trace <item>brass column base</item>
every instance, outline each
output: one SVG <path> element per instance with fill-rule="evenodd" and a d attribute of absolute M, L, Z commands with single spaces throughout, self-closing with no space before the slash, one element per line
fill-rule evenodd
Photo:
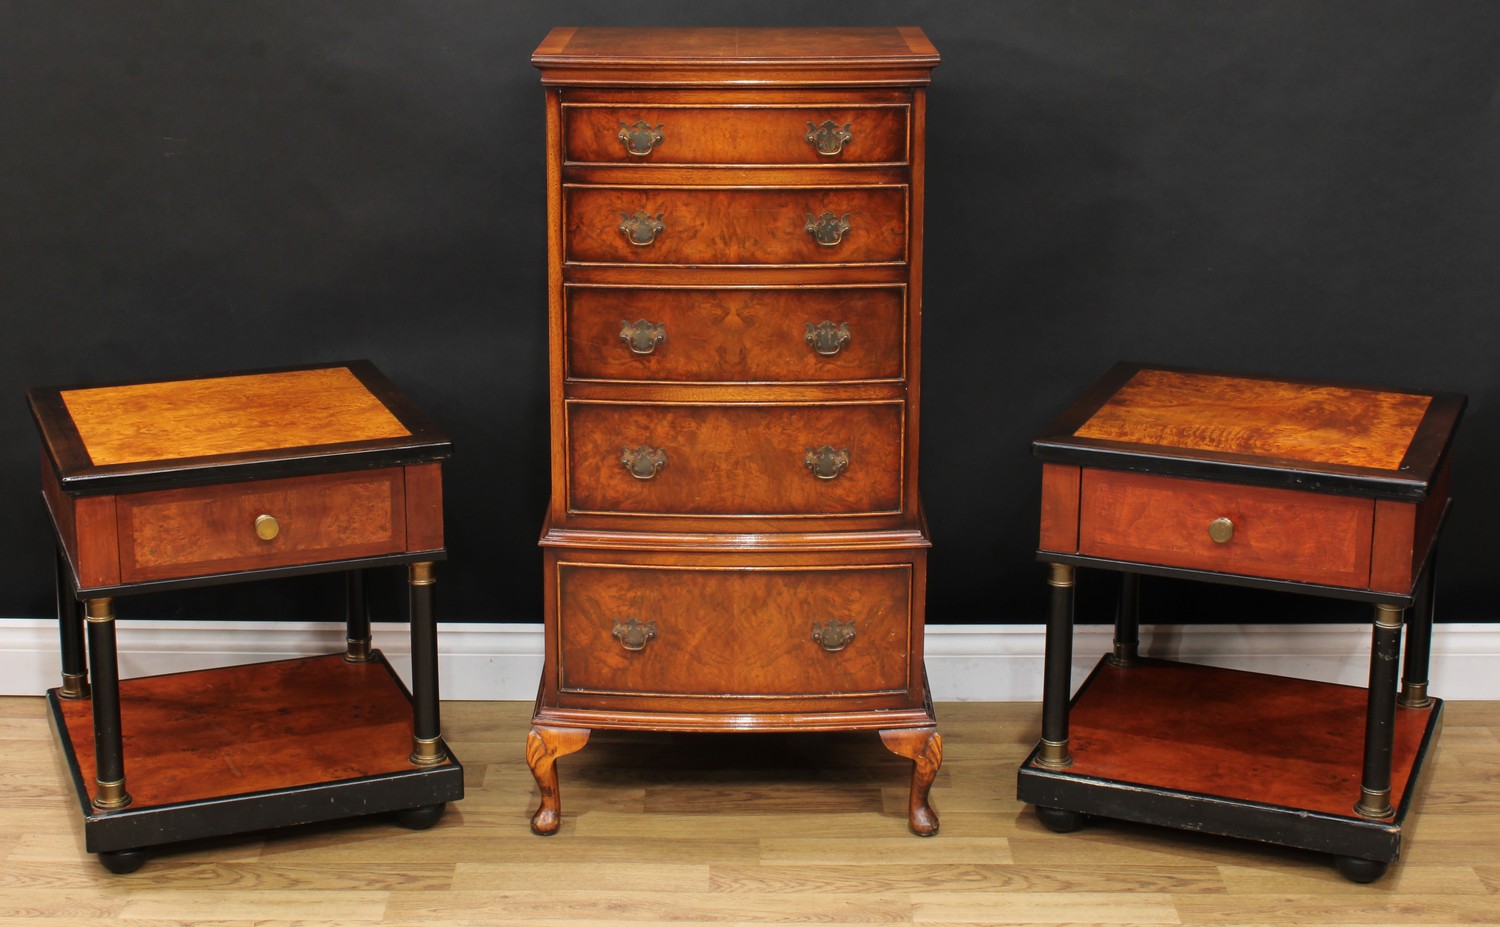
<path fill-rule="evenodd" d="M 1138 651 L 1136 646 L 1122 644 L 1118 642 L 1114 644 L 1113 651 L 1109 658 L 1110 664 L 1117 667 L 1128 668 L 1137 665 L 1139 661 Z"/>
<path fill-rule="evenodd" d="M 1038 765 L 1045 768 L 1058 769 L 1069 767 L 1073 764 L 1073 759 L 1070 754 L 1068 741 L 1056 742 L 1041 739 L 1040 746 L 1036 761 Z"/>
<path fill-rule="evenodd" d="M 346 663 L 367 663 L 372 661 L 373 657 L 372 641 L 368 638 L 357 640 L 346 637 L 346 651 L 343 658 Z"/>
<path fill-rule="evenodd" d="M 88 699 L 91 695 L 87 674 L 71 674 L 63 673 L 62 682 L 58 694 L 61 699 L 80 700 Z"/>
<path fill-rule="evenodd" d="M 96 781 L 97 790 L 92 800 L 93 806 L 101 810 L 117 810 L 128 806 L 132 800 L 131 796 L 126 792 L 124 779 L 111 782 Z"/>
<path fill-rule="evenodd" d="M 1362 787 L 1361 792 L 1361 797 L 1354 807 L 1355 812 L 1363 817 L 1374 819 L 1381 819 L 1389 817 L 1394 813 L 1394 809 L 1389 800 L 1390 794 L 1390 789 L 1374 790 Z"/>
<path fill-rule="evenodd" d="M 1409 709 L 1424 709 L 1432 706 L 1433 700 L 1428 693 L 1428 683 L 1410 683 L 1404 684 L 1397 701 L 1398 706 Z"/>
<path fill-rule="evenodd" d="M 425 767 L 440 765 L 446 762 L 446 757 L 441 747 L 441 737 L 427 738 L 419 738 L 413 737 L 413 749 L 407 760 L 414 766 Z"/>

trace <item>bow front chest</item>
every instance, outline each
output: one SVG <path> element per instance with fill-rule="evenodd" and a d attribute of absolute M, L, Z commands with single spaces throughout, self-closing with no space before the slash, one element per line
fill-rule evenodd
<path fill-rule="evenodd" d="M 916 28 L 762 29 L 558 29 L 533 55 L 546 91 L 552 492 L 542 539 L 546 577 L 546 665 L 526 754 L 543 796 L 532 829 L 551 834 L 559 825 L 556 758 L 582 748 L 592 729 L 700 731 L 871 730 L 914 767 L 908 820 L 918 834 L 938 829 L 927 795 L 942 755 L 922 665 L 927 536 L 917 492 L 925 90 L 938 54 Z"/>

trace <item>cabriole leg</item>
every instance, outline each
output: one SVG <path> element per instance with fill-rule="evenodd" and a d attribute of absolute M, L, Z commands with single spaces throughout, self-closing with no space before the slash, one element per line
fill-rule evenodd
<path fill-rule="evenodd" d="M 920 836 L 931 836 L 939 832 L 938 816 L 930 804 L 929 794 L 942 760 L 942 740 L 935 727 L 883 730 L 879 733 L 883 743 L 892 753 L 913 760 L 913 767 L 909 797 L 908 819 L 911 831 Z"/>
<path fill-rule="evenodd" d="M 540 795 L 540 806 L 531 818 L 531 829 L 538 835 L 551 835 L 559 829 L 561 816 L 558 777 L 555 764 L 559 758 L 581 750 L 587 742 L 591 732 L 586 728 L 556 727 L 533 725 L 526 742 L 526 759 L 536 781 Z"/>

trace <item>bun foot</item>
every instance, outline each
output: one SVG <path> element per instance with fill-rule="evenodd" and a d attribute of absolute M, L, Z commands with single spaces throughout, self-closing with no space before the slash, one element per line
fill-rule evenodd
<path fill-rule="evenodd" d="M 1079 829 L 1086 823 L 1086 817 L 1083 813 L 1050 807 L 1036 806 L 1035 811 L 1038 818 L 1044 827 L 1056 833 L 1069 833 Z"/>
<path fill-rule="evenodd" d="M 1380 878 L 1388 870 L 1389 862 L 1344 856 L 1334 856 L 1334 863 L 1340 874 L 1350 881 L 1363 884 L 1372 882 Z"/>
<path fill-rule="evenodd" d="M 400 810 L 396 814 L 396 818 L 399 824 L 409 829 L 416 830 L 424 830 L 433 826 L 443 814 L 446 806 L 444 802 L 435 804 Z"/>
<path fill-rule="evenodd" d="M 97 854 L 100 863 L 110 872 L 116 874 L 127 874 L 137 870 L 146 862 L 147 855 L 145 851 L 140 849 L 105 851 Z"/>

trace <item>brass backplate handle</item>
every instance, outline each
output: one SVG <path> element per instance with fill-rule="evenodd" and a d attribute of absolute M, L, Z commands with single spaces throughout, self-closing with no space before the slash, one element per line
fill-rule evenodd
<path fill-rule="evenodd" d="M 832 119 L 816 126 L 811 122 L 807 123 L 808 131 L 804 139 L 812 144 L 820 155 L 833 156 L 841 153 L 845 144 L 852 142 L 851 123 L 846 123 L 840 128 Z"/>
<path fill-rule="evenodd" d="M 836 323 L 826 320 L 819 323 L 806 323 L 805 340 L 817 354 L 825 356 L 837 355 L 843 347 L 849 343 L 851 336 L 848 322 Z"/>
<path fill-rule="evenodd" d="M 842 651 L 853 641 L 856 635 L 855 624 L 853 620 L 843 621 L 836 619 L 830 619 L 821 625 L 815 622 L 812 626 L 811 639 L 819 644 L 825 651 L 832 652 Z"/>
<path fill-rule="evenodd" d="M 1227 544 L 1234 536 L 1234 525 L 1231 519 L 1227 517 L 1220 517 L 1213 520 L 1208 527 L 1208 533 L 1211 540 L 1217 544 Z"/>
<path fill-rule="evenodd" d="M 654 640 L 657 636 L 655 621 L 640 622 L 636 617 L 630 617 L 625 621 L 615 620 L 613 624 L 612 635 L 628 651 L 642 651 L 650 640 Z"/>
<path fill-rule="evenodd" d="M 657 236 L 665 230 L 663 213 L 652 215 L 644 210 L 640 210 L 633 214 L 622 212 L 622 220 L 619 229 L 632 245 L 643 247 L 653 244 Z"/>
<path fill-rule="evenodd" d="M 616 137 L 624 144 L 627 153 L 633 156 L 642 157 L 650 155 L 656 146 L 663 142 L 662 124 L 652 126 L 644 120 L 639 120 L 632 125 L 620 122 L 620 131 Z"/>
<path fill-rule="evenodd" d="M 831 480 L 836 478 L 849 467 L 850 457 L 848 449 L 836 449 L 828 445 L 824 445 L 817 448 L 807 448 L 803 464 L 818 478 L 824 480 Z"/>
<path fill-rule="evenodd" d="M 668 462 L 664 449 L 644 445 L 634 448 L 622 447 L 621 463 L 634 478 L 642 480 L 652 479 Z"/>
<path fill-rule="evenodd" d="M 825 247 L 834 247 L 841 243 L 845 234 L 851 229 L 849 214 L 839 216 L 830 211 L 826 211 L 816 218 L 810 213 L 806 214 L 805 231 L 809 233 L 818 245 Z"/>
<path fill-rule="evenodd" d="M 258 538 L 264 541 L 269 541 L 274 539 L 278 536 L 280 529 L 278 520 L 270 514 L 261 514 L 254 520 L 254 529 Z"/>
<path fill-rule="evenodd" d="M 626 344 L 632 353 L 640 355 L 651 355 L 657 346 L 668 338 L 664 323 L 654 323 L 644 319 L 640 319 L 633 323 L 627 320 L 621 320 L 620 340 Z"/>

